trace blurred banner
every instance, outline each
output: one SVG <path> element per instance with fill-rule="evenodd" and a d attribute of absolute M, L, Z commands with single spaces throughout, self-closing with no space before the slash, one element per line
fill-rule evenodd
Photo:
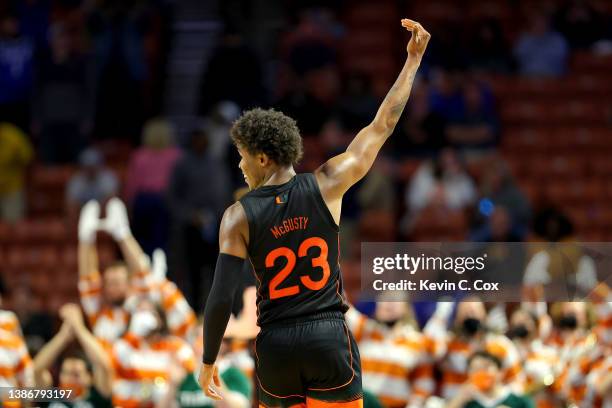
<path fill-rule="evenodd" d="M 421 301 L 460 300 L 470 296 L 478 296 L 482 301 L 499 302 L 591 300 L 599 300 L 601 291 L 612 286 L 612 242 L 535 243 L 497 242 L 493 243 L 378 242 L 361 244 L 361 299 L 369 301 Z"/>

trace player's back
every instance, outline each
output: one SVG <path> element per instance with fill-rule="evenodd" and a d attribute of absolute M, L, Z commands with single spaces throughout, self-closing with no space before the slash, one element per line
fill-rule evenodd
<path fill-rule="evenodd" d="M 270 323 L 330 311 L 345 312 L 348 308 L 344 299 L 339 263 L 338 227 L 320 193 L 315 176 L 311 173 L 295 175 L 289 182 L 280 185 L 264 186 L 250 192 L 240 200 L 247 216 L 249 227 L 249 237 L 248 254 L 257 278 L 257 296 L 258 324 L 263 327 Z"/>

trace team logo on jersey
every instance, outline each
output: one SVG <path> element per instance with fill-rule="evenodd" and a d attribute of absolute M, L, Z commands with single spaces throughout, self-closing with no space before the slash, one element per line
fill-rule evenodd
<path fill-rule="evenodd" d="M 286 193 L 276 196 L 275 201 L 276 204 L 279 205 L 284 204 L 287 202 L 288 198 L 288 194 Z"/>

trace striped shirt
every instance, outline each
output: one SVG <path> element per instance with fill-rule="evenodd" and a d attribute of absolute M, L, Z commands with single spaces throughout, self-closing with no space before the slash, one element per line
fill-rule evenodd
<path fill-rule="evenodd" d="M 129 314 L 122 306 L 115 306 L 105 303 L 103 297 L 102 279 L 98 271 L 85 276 L 81 275 L 79 279 L 78 287 L 82 306 L 94 336 L 101 340 L 101 341 L 107 348 L 126 331 L 129 320 Z"/>
<path fill-rule="evenodd" d="M 113 400 L 113 405 L 125 408 L 140 407 L 152 407 L 161 400 L 168 391 L 171 372 L 171 368 L 177 365 L 181 367 L 189 374 L 195 371 L 196 362 L 193 350 L 190 345 L 178 337 L 168 336 L 150 343 L 129 333 L 114 343 L 111 353 L 115 374 L 112 388 Z"/>
<path fill-rule="evenodd" d="M 6 330 L 0 329 L 0 387 L 34 387 L 34 382 L 32 362 L 24 341 L 22 337 Z M 22 406 L 17 402 L 4 402 L 1 406 L 14 408 Z"/>
<path fill-rule="evenodd" d="M 168 280 L 157 283 L 153 282 L 149 269 L 135 274 L 131 282 L 131 293 L 147 296 L 153 303 L 160 304 L 166 315 L 166 323 L 171 334 L 191 341 L 195 336 L 196 316 L 184 297 L 182 293 L 174 283 Z M 106 304 L 103 299 L 101 275 L 97 272 L 79 278 L 79 291 L 82 305 L 91 327 L 94 335 L 102 341 L 104 345 L 108 347 L 126 332 L 129 321 L 129 312 L 122 306 L 114 306 Z"/>
<path fill-rule="evenodd" d="M 504 383 L 512 386 L 512 390 L 520 391 L 522 384 L 524 384 L 523 375 L 521 371 L 520 359 L 518 351 L 512 341 L 503 335 L 488 333 L 480 340 L 471 340 L 455 335 L 451 337 L 447 345 L 446 355 L 442 359 L 439 364 L 442 372 L 441 387 L 441 396 L 448 400 L 455 396 L 459 388 L 467 379 L 468 359 L 475 352 L 479 350 L 484 350 L 496 356 L 501 360 Z"/>
<path fill-rule="evenodd" d="M 2 329 L 14 333 L 15 335 L 22 336 L 20 325 L 16 315 L 10 311 L 0 309 L 0 329 Z"/>
<path fill-rule="evenodd" d="M 423 406 L 424 400 L 433 393 L 435 385 L 433 375 L 432 341 L 422 334 L 408 325 L 398 329 L 389 329 L 366 317 L 352 307 L 346 314 L 346 321 L 359 345 L 361 360 L 363 382 L 367 390 L 375 394 L 386 407 Z"/>
<path fill-rule="evenodd" d="M 173 281 L 165 279 L 159 281 L 155 280 L 149 269 L 135 274 L 132 285 L 136 293 L 148 296 L 151 301 L 162 306 L 165 313 L 168 327 L 171 334 L 175 336 L 180 337 L 191 343 L 197 336 L 196 329 L 197 321 L 196 316 L 193 310 L 189 305 L 183 294 Z"/>

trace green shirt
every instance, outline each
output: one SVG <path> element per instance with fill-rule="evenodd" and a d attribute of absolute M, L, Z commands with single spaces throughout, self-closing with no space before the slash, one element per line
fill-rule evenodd
<path fill-rule="evenodd" d="M 368 391 L 364 390 L 363 393 L 363 407 L 366 408 L 383 408 L 383 406 L 376 396 Z"/>
<path fill-rule="evenodd" d="M 83 400 L 71 401 L 57 401 L 48 403 L 47 408 L 112 408 L 111 399 L 103 396 L 99 393 L 95 387 L 91 387 L 88 394 L 87 398 Z"/>
<path fill-rule="evenodd" d="M 208 408 L 214 406 L 215 401 L 204 394 L 194 375 L 190 374 L 183 381 L 180 385 L 177 391 L 177 400 L 181 408 Z M 238 368 L 230 366 L 221 373 L 221 378 L 228 388 L 232 391 L 237 392 L 243 395 L 247 398 L 250 398 L 252 386 L 248 378 Z"/>
<path fill-rule="evenodd" d="M 506 406 L 510 408 L 536 408 L 533 402 L 530 397 L 524 396 L 519 396 L 511 393 L 503 400 L 492 405 L 486 406 L 474 400 L 467 403 L 463 408 L 491 408 L 503 406 Z"/>

